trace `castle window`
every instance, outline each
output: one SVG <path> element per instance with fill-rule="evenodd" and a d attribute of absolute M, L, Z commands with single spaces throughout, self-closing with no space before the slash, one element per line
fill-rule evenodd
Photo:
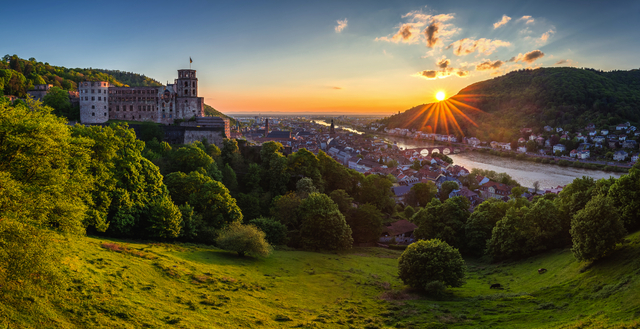
<path fill-rule="evenodd" d="M 196 92 L 194 88 L 192 91 L 193 96 L 194 95 L 196 95 Z"/>
<path fill-rule="evenodd" d="M 95 107 L 96 106 L 92 105 L 92 109 L 95 109 Z"/>
<path fill-rule="evenodd" d="M 98 100 L 101 101 L 102 100 L 101 97 L 98 97 Z"/>
<path fill-rule="evenodd" d="M 95 116 L 95 112 L 92 112 L 92 116 Z"/>
<path fill-rule="evenodd" d="M 133 111 L 133 105 L 130 105 L 130 111 Z"/>
<path fill-rule="evenodd" d="M 172 114 L 169 114 L 169 118 L 172 118 Z"/>
<path fill-rule="evenodd" d="M 101 90 L 99 88 L 97 92 L 100 93 L 101 93 Z"/>
<path fill-rule="evenodd" d="M 105 111 L 104 116 L 107 116 L 107 113 Z"/>
<path fill-rule="evenodd" d="M 106 109 L 107 108 L 105 104 L 104 109 Z"/>
<path fill-rule="evenodd" d="M 188 87 L 188 82 L 185 82 L 185 87 Z"/>
<path fill-rule="evenodd" d="M 185 89 L 184 91 L 184 95 L 188 95 L 189 93 L 188 94 L 188 89 Z"/>
<path fill-rule="evenodd" d="M 91 99 L 93 102 L 95 99 L 95 97 L 92 96 Z"/>
<path fill-rule="evenodd" d="M 138 111 L 140 111 L 142 109 L 140 105 L 138 105 Z"/>
<path fill-rule="evenodd" d="M 93 89 L 91 89 L 91 93 L 95 93 L 95 90 Z"/>
<path fill-rule="evenodd" d="M 196 83 L 194 82 L 192 82 L 192 87 L 196 88 L 194 87 L 196 87 Z"/>
<path fill-rule="evenodd" d="M 165 118 L 165 114 L 164 113 L 162 117 Z"/>
<path fill-rule="evenodd" d="M 116 111 L 119 111 L 120 110 L 120 106 L 118 105 L 116 105 Z"/>

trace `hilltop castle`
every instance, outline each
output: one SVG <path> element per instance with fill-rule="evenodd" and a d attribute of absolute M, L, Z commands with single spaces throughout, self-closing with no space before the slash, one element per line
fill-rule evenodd
<path fill-rule="evenodd" d="M 184 69 L 178 71 L 178 77 L 173 84 L 157 87 L 116 87 L 105 81 L 86 81 L 78 84 L 80 111 L 80 122 L 87 124 L 104 123 L 111 119 L 134 121 L 149 121 L 158 123 L 171 124 L 176 119 L 204 118 L 204 97 L 198 97 L 197 89 L 198 83 L 195 70 Z"/>

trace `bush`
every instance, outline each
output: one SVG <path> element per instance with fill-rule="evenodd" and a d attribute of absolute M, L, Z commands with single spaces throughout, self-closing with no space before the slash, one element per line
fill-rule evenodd
<path fill-rule="evenodd" d="M 439 240 L 435 239 L 431 240 L 424 240 L 416 242 L 408 246 L 399 259 L 399 277 L 406 284 L 414 288 L 425 291 L 431 288 L 434 281 L 440 281 L 444 286 L 459 287 L 465 283 L 465 264 L 458 250 Z"/>
<path fill-rule="evenodd" d="M 216 240 L 218 247 L 225 250 L 237 252 L 239 256 L 243 257 L 246 254 L 267 257 L 271 252 L 271 247 L 265 239 L 265 233 L 253 225 L 242 225 L 236 222 L 224 229 Z"/>
<path fill-rule="evenodd" d="M 627 232 L 619 218 L 618 209 L 614 207 L 611 201 L 605 195 L 597 195 L 588 202 L 585 207 L 576 213 L 571 222 L 571 234 L 573 242 L 573 246 L 572 251 L 578 260 L 595 260 L 601 258 L 614 249 L 617 243 L 621 242 Z"/>
<path fill-rule="evenodd" d="M 287 236 L 288 231 L 286 226 L 280 222 L 272 218 L 266 217 L 259 217 L 249 221 L 249 224 L 254 225 L 265 233 L 267 241 L 272 245 L 282 245 L 286 244 L 288 239 Z"/>

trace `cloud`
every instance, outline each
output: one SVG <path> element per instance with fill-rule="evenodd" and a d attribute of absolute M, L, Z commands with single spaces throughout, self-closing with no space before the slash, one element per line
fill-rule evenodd
<path fill-rule="evenodd" d="M 504 25 L 511 20 L 511 18 L 505 15 L 503 15 L 501 20 L 500 21 L 493 24 L 494 28 L 495 29 L 499 28 L 499 27 Z"/>
<path fill-rule="evenodd" d="M 524 54 L 524 55 L 520 53 L 518 56 L 514 57 L 507 61 L 508 62 L 523 62 L 531 64 L 532 63 L 538 59 L 543 57 L 545 55 L 542 51 L 538 50 L 534 50 L 532 51 Z"/>
<path fill-rule="evenodd" d="M 344 89 L 341 87 L 335 86 L 331 86 L 328 88 L 336 90 L 340 90 Z"/>
<path fill-rule="evenodd" d="M 538 40 L 537 42 L 541 44 L 546 42 L 555 32 L 555 31 L 553 28 L 544 33 L 542 35 Z"/>
<path fill-rule="evenodd" d="M 476 66 L 476 70 L 478 71 L 489 70 L 493 70 L 497 69 L 502 66 L 505 62 L 501 61 L 502 60 L 497 60 L 493 62 L 489 60 L 481 63 Z"/>
<path fill-rule="evenodd" d="M 384 41 L 398 43 L 407 43 L 411 44 L 421 42 L 425 42 L 426 46 L 430 48 L 439 47 L 443 46 L 449 39 L 449 37 L 459 31 L 454 25 L 446 22 L 454 19 L 454 14 L 440 14 L 436 15 L 426 14 L 419 10 L 413 11 L 401 16 L 406 21 L 398 26 L 398 32 L 392 35 L 381 37 L 377 37 L 375 41 Z"/>
<path fill-rule="evenodd" d="M 516 21 L 525 21 L 525 24 L 533 24 L 535 22 L 534 18 L 531 17 L 533 16 L 522 16 L 521 18 Z"/>
<path fill-rule="evenodd" d="M 469 71 L 465 70 L 448 67 L 440 70 L 427 70 L 419 72 L 412 76 L 421 77 L 430 80 L 446 78 L 450 76 L 466 77 L 469 75 Z"/>
<path fill-rule="evenodd" d="M 348 21 L 346 18 L 343 20 L 337 20 L 337 23 L 338 25 L 334 27 L 336 33 L 341 33 L 348 25 Z"/>
<path fill-rule="evenodd" d="M 443 58 L 436 63 L 439 68 L 444 69 L 448 67 L 451 63 L 451 61 L 449 59 Z"/>
<path fill-rule="evenodd" d="M 476 51 L 480 54 L 489 55 L 493 53 L 498 47 L 506 47 L 511 46 L 510 42 L 499 40 L 494 40 L 483 38 L 476 40 L 470 38 L 466 38 L 459 40 L 452 43 L 446 49 L 453 48 L 454 55 L 461 56 L 470 54 Z"/>
<path fill-rule="evenodd" d="M 434 21 L 423 31 L 424 34 L 426 39 L 427 47 L 432 48 L 437 44 L 438 38 L 436 35 L 439 29 L 439 23 Z"/>
<path fill-rule="evenodd" d="M 565 65 L 565 64 L 569 66 L 575 66 L 576 64 L 573 60 L 569 59 L 564 59 L 555 63 L 555 65 Z"/>

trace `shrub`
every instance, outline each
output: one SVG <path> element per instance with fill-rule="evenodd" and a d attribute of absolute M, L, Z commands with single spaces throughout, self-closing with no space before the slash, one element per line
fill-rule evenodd
<path fill-rule="evenodd" d="M 431 289 L 434 281 L 440 281 L 444 286 L 459 287 L 465 283 L 465 264 L 458 250 L 439 240 L 435 239 L 431 240 L 424 240 L 416 242 L 408 246 L 399 259 L 399 277 L 405 283 L 416 289 L 424 290 Z"/>
<path fill-rule="evenodd" d="M 260 230 L 254 225 L 242 225 L 236 222 L 234 222 L 221 232 L 216 241 L 218 246 L 222 249 L 236 252 L 242 257 L 246 254 L 267 257 L 271 252 L 271 247 L 265 239 L 265 233 Z"/>
<path fill-rule="evenodd" d="M 265 233 L 267 241 L 272 245 L 283 245 L 287 243 L 287 226 L 272 218 L 266 217 L 259 217 L 249 221 L 249 224 L 254 225 Z"/>

